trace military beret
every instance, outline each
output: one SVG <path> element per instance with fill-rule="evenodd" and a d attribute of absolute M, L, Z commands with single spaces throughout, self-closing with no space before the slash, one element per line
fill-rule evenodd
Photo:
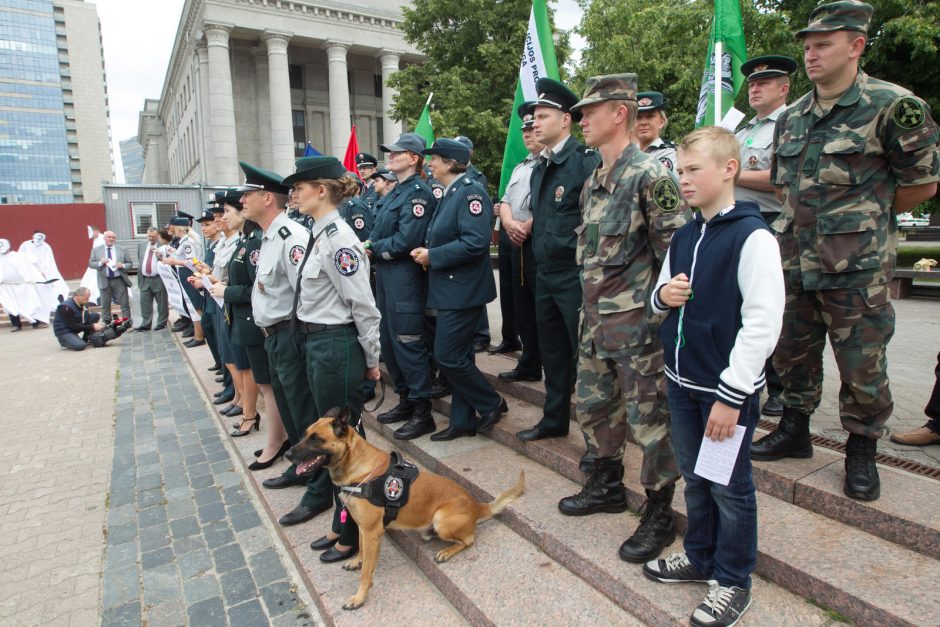
<path fill-rule="evenodd" d="M 377 160 L 374 156 L 367 153 L 358 153 L 356 157 L 356 163 L 357 167 L 377 167 Z"/>
<path fill-rule="evenodd" d="M 379 147 L 384 152 L 411 152 L 419 155 L 423 154 L 427 144 L 425 139 L 420 135 L 416 133 L 404 133 L 392 144 L 384 144 Z"/>
<path fill-rule="evenodd" d="M 370 179 L 383 178 L 387 180 L 392 181 L 397 180 L 397 176 L 386 168 L 378 168 L 370 177 Z"/>
<path fill-rule="evenodd" d="M 662 93 L 657 91 L 651 91 L 647 92 L 641 92 L 637 94 L 638 110 L 642 112 L 661 109 L 665 109 L 668 101 Z"/>
<path fill-rule="evenodd" d="M 571 113 L 573 118 L 580 119 L 580 115 L 573 111 L 572 108 L 578 101 L 578 97 L 568 88 L 557 80 L 546 78 L 540 78 L 536 84 L 536 90 L 539 98 L 535 101 L 534 106 L 545 106 Z"/>
<path fill-rule="evenodd" d="M 742 74 L 746 77 L 748 81 L 781 76 L 787 76 L 794 73 L 797 68 L 797 62 L 793 59 L 787 56 L 779 55 L 765 55 L 750 59 L 742 64 L 741 68 Z"/>
<path fill-rule="evenodd" d="M 295 162 L 295 173 L 283 179 L 282 184 L 289 187 L 300 181 L 308 181 L 324 179 L 342 179 L 346 174 L 347 170 L 339 160 L 334 157 L 306 157 L 298 158 Z"/>
<path fill-rule="evenodd" d="M 425 149 L 423 153 L 429 155 L 438 155 L 444 158 L 453 160 L 464 164 L 468 164 L 470 160 L 470 149 L 464 144 L 456 140 L 444 138 L 435 141 L 431 148 Z"/>
<path fill-rule="evenodd" d="M 534 127 L 534 119 L 535 101 L 525 101 L 517 108 L 517 112 L 522 121 L 522 126 L 520 127 L 524 130 Z"/>
<path fill-rule="evenodd" d="M 454 140 L 459 142 L 467 147 L 471 152 L 474 148 L 474 143 L 468 137 L 461 135 L 454 137 Z"/>
<path fill-rule="evenodd" d="M 205 222 L 214 221 L 215 217 L 214 213 L 209 209 L 205 209 L 199 217 L 195 219 L 195 221 L 201 223 Z"/>
<path fill-rule="evenodd" d="M 637 74 L 629 73 L 590 77 L 587 81 L 583 97 L 571 109 L 578 110 L 584 106 L 605 101 L 614 100 L 626 101 L 631 100 L 635 101 L 637 97 L 636 91 L 637 81 Z"/>
<path fill-rule="evenodd" d="M 287 195 L 289 192 L 289 188 L 282 184 L 283 177 L 276 173 L 253 166 L 245 162 L 238 162 L 246 176 L 245 183 L 237 189 L 243 193 L 262 190 L 274 193 Z"/>
<path fill-rule="evenodd" d="M 819 6 L 811 12 L 807 27 L 797 33 L 797 38 L 804 38 L 808 33 L 817 32 L 829 32 L 841 30 L 856 31 L 867 35 L 868 30 L 874 10 L 872 6 L 866 3 L 855 0 L 842 0 Z"/>

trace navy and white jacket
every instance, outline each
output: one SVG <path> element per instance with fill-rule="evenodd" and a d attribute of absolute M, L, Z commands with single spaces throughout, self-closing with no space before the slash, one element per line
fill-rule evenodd
<path fill-rule="evenodd" d="M 785 295 L 779 248 L 773 235 L 766 226 L 757 204 L 749 201 L 738 201 L 706 222 L 700 212 L 674 234 L 652 298 L 654 311 L 670 313 L 660 327 L 667 377 L 682 387 L 716 394 L 716 399 L 734 408 L 740 408 L 747 397 L 763 387 L 765 380 L 764 363 L 775 349 L 781 329 Z M 693 297 L 681 308 L 669 308 L 658 298 L 661 288 L 681 272 L 689 277 Z"/>

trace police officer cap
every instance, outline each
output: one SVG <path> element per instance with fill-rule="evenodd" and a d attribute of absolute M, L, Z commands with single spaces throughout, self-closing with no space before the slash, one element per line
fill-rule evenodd
<path fill-rule="evenodd" d="M 524 130 L 532 128 L 534 125 L 534 121 L 535 101 L 525 101 L 518 107 L 517 112 L 522 121 L 522 126 L 520 127 Z"/>
<path fill-rule="evenodd" d="M 426 144 L 425 139 L 420 135 L 416 133 L 404 133 L 392 144 L 384 144 L 379 147 L 384 152 L 411 152 L 419 155 L 423 154 Z"/>
<path fill-rule="evenodd" d="M 657 91 L 651 91 L 647 92 L 641 92 L 637 94 L 638 110 L 642 112 L 660 109 L 665 109 L 668 101 L 662 93 Z"/>
<path fill-rule="evenodd" d="M 221 190 L 213 193 L 212 198 L 209 202 L 206 208 L 208 211 L 221 213 L 224 212 L 224 208 L 223 203 L 226 190 Z"/>
<path fill-rule="evenodd" d="M 466 165 L 470 160 L 470 149 L 464 144 L 456 140 L 444 138 L 435 141 L 431 148 L 425 149 L 423 153 L 429 155 L 438 155 L 444 158 L 456 161 Z"/>
<path fill-rule="evenodd" d="M 181 226 L 186 227 L 191 226 L 192 222 L 194 218 L 192 215 L 182 211 L 178 211 L 176 216 L 175 216 L 170 220 L 169 224 L 175 226 Z"/>
<path fill-rule="evenodd" d="M 202 213 L 195 221 L 201 223 L 205 222 L 214 221 L 215 216 L 212 210 L 206 208 Z"/>
<path fill-rule="evenodd" d="M 587 81 L 582 99 L 573 106 L 573 110 L 579 110 L 584 106 L 611 100 L 624 101 L 635 101 L 637 97 L 636 91 L 637 81 L 636 74 L 630 73 L 618 74 L 590 77 Z"/>
<path fill-rule="evenodd" d="M 466 146 L 469 150 L 473 151 L 474 147 L 472 140 L 465 136 L 459 135 L 454 138 L 455 141 L 457 141 Z"/>
<path fill-rule="evenodd" d="M 367 153 L 358 153 L 356 157 L 356 165 L 359 167 L 377 167 L 377 160 L 374 156 Z"/>
<path fill-rule="evenodd" d="M 779 55 L 764 55 L 766 56 L 755 57 L 742 64 L 741 71 L 748 81 L 781 76 L 787 76 L 795 72 L 797 68 L 797 62 L 793 59 L 787 56 Z"/>
<path fill-rule="evenodd" d="M 290 192 L 288 188 L 282 184 L 283 177 L 273 172 L 256 167 L 245 162 L 238 162 L 244 172 L 246 177 L 245 183 L 237 189 L 243 193 L 260 190 L 286 195 Z"/>
<path fill-rule="evenodd" d="M 855 0 L 843 0 L 819 6 L 811 13 L 807 27 L 797 33 L 797 38 L 804 38 L 808 33 L 817 32 L 829 32 L 841 30 L 855 31 L 867 35 L 868 30 L 874 9 L 871 5 Z"/>
<path fill-rule="evenodd" d="M 397 180 L 397 176 L 386 168 L 378 168 L 370 177 L 370 179 L 384 178 L 385 179 L 391 181 Z"/>
<path fill-rule="evenodd" d="M 241 199 L 242 195 L 238 188 L 233 187 L 224 190 L 224 194 L 220 201 L 220 206 L 223 212 L 224 210 L 224 205 L 228 204 L 239 210 L 242 209 Z"/>
<path fill-rule="evenodd" d="M 295 173 L 283 179 L 282 184 L 289 187 L 301 181 L 307 181 L 327 179 L 342 179 L 346 174 L 347 170 L 339 160 L 334 157 L 321 156 L 317 157 L 306 157 L 298 158 L 295 162 Z"/>
<path fill-rule="evenodd" d="M 535 106 L 548 106 L 572 114 L 573 119 L 580 119 L 580 114 L 572 111 L 572 107 L 578 102 L 578 98 L 573 92 L 560 82 L 556 80 L 548 78 L 540 78 L 536 84 L 536 90 L 538 94 L 538 98 L 535 103 Z"/>

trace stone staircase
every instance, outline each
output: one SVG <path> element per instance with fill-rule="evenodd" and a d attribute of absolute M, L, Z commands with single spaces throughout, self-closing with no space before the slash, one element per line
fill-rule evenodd
<path fill-rule="evenodd" d="M 496 519 L 479 525 L 475 546 L 444 564 L 435 564 L 433 556 L 445 543 L 423 541 L 416 533 L 389 531 L 383 545 L 373 588 L 365 607 L 350 613 L 340 607 L 357 586 L 358 574 L 321 564 L 307 545 L 327 530 L 331 517 L 325 514 L 300 527 L 278 528 L 326 621 L 338 625 L 372 625 L 380 622 L 415 625 L 688 624 L 688 616 L 707 590 L 701 585 L 668 586 L 648 581 L 637 566 L 619 560 L 616 549 L 638 524 L 634 513 L 568 518 L 557 512 L 557 500 L 578 490 L 583 479 L 577 467 L 584 443 L 574 422 L 569 437 L 524 444 L 513 435 L 538 421 L 545 394 L 541 384 L 504 384 L 495 375 L 512 367 L 514 360 L 501 356 L 478 355 L 478 365 L 509 403 L 510 411 L 489 435 L 435 444 L 426 437 L 408 442 L 394 441 L 390 429 L 366 415 L 367 438 L 380 449 L 401 451 L 424 468 L 457 481 L 479 500 L 488 501 L 514 483 L 521 469 L 526 473 L 526 493 Z M 940 574 L 940 482 L 882 466 L 882 499 L 873 503 L 859 503 L 842 496 L 842 454 L 818 448 L 813 459 L 755 464 L 759 514 L 759 559 L 753 586 L 753 603 L 740 625 L 830 625 L 848 621 L 861 625 L 940 625 L 940 599 L 935 595 Z M 260 489 L 260 481 L 279 472 L 284 460 L 268 471 L 247 474 L 274 519 L 296 505 L 298 489 L 275 491 Z M 644 499 L 639 477 L 640 449 L 630 444 L 624 460 L 631 511 L 637 511 Z M 212 391 L 208 351 L 186 351 L 206 391 Z M 247 467 L 262 439 L 255 436 L 233 441 Z M 446 426 L 450 397 L 434 402 L 438 428 Z M 686 521 L 680 489 L 673 504 L 684 532 Z M 390 391 L 380 412 L 397 402 Z M 681 549 L 681 537 L 667 552 Z"/>

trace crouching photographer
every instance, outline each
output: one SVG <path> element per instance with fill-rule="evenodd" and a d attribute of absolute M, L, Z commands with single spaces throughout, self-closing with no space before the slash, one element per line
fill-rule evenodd
<path fill-rule="evenodd" d="M 100 322 L 100 315 L 87 311 L 86 305 L 90 297 L 90 292 L 88 288 L 80 287 L 74 292 L 72 297 L 63 301 L 56 309 L 53 325 L 53 331 L 61 346 L 74 351 L 83 351 L 87 346 L 102 347 L 108 342 L 122 335 L 131 325 L 131 320 L 124 318 L 118 318 L 107 324 Z"/>

